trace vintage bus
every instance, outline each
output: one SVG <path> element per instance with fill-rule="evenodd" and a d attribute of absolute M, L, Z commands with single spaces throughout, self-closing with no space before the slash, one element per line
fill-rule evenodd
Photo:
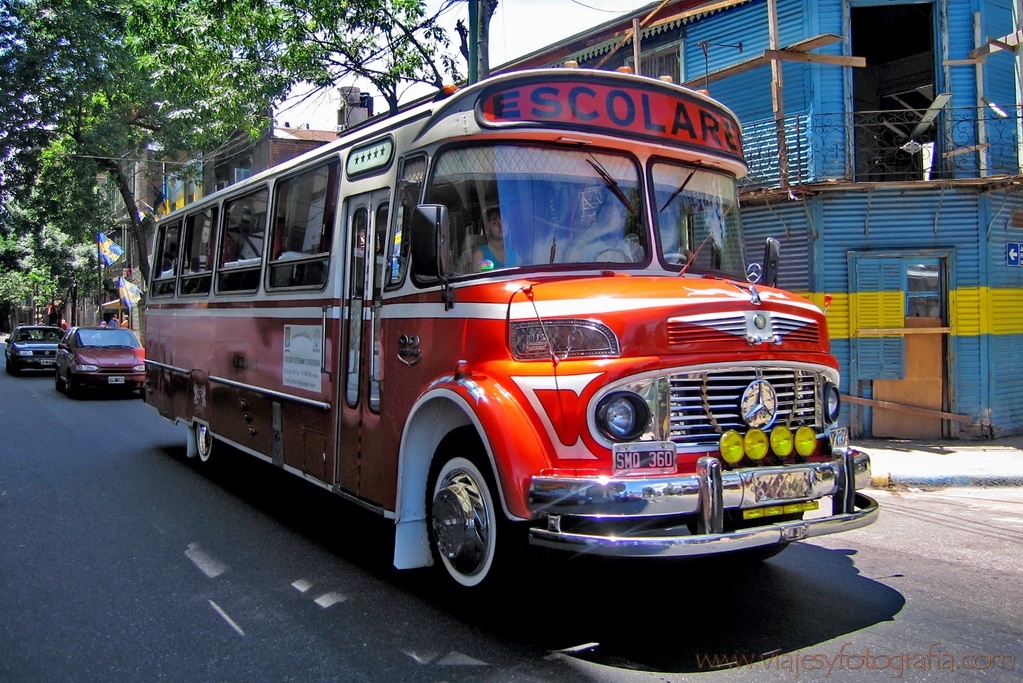
<path fill-rule="evenodd" d="M 877 503 L 857 491 L 870 484 L 869 455 L 851 446 L 840 420 L 839 371 L 821 309 L 777 287 L 778 243 L 768 239 L 762 263 L 747 264 L 737 208 L 737 179 L 746 173 L 737 118 L 709 96 L 668 82 L 624 73 L 561 68 L 505 74 L 422 102 L 348 131 L 338 140 L 217 192 L 159 220 L 146 309 L 146 401 L 168 419 L 189 426 L 188 453 L 205 461 L 223 444 L 242 450 L 388 518 L 396 524 L 393 563 L 398 569 L 439 565 L 457 588 L 492 585 L 533 547 L 617 557 L 680 557 L 730 553 L 737 558 L 767 558 L 795 540 L 862 527 L 877 519 Z"/>

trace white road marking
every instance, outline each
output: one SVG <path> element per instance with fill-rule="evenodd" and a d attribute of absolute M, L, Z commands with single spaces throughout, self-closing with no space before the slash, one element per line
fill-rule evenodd
<path fill-rule="evenodd" d="M 186 556 L 209 578 L 215 578 L 225 572 L 228 568 L 226 564 L 221 563 L 204 550 L 196 543 L 191 543 L 185 551 Z"/>
<path fill-rule="evenodd" d="M 439 660 L 436 665 L 445 666 L 487 666 L 487 663 L 484 662 L 458 652 L 453 651 Z"/>
<path fill-rule="evenodd" d="M 313 583 L 308 580 L 303 578 L 295 581 L 290 585 L 303 594 L 311 588 L 312 584 Z"/>
<path fill-rule="evenodd" d="M 346 597 L 336 592 L 329 592 L 318 597 L 314 602 L 322 608 L 327 608 L 342 601 L 346 600 Z"/>
<path fill-rule="evenodd" d="M 430 664 L 432 662 L 436 659 L 436 653 L 432 652 L 428 654 L 422 655 L 406 650 L 401 650 L 404 654 L 414 660 L 417 664 L 424 665 Z"/>
<path fill-rule="evenodd" d="M 244 631 L 239 627 L 237 623 L 233 621 L 221 607 L 211 600 L 208 600 L 209 603 L 218 614 L 241 636 L 245 636 Z"/>

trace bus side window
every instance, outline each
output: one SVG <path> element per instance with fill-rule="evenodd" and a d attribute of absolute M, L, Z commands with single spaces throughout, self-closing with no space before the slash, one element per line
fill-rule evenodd
<path fill-rule="evenodd" d="M 374 255 L 373 296 L 374 300 L 379 300 L 383 286 L 386 271 L 385 267 L 386 261 L 385 257 L 386 245 L 388 212 L 389 208 L 388 202 L 386 199 L 376 207 L 374 225 L 375 230 L 374 243 Z"/>
<path fill-rule="evenodd" d="M 204 211 L 186 217 L 183 245 L 183 258 L 181 284 L 181 293 L 187 295 L 198 295 L 209 294 L 212 277 L 211 245 L 212 229 L 216 221 L 217 207 L 210 207 Z"/>
<path fill-rule="evenodd" d="M 326 282 L 330 248 L 332 243 L 339 181 L 339 162 L 335 161 L 281 181 L 276 188 L 274 228 L 270 258 L 270 287 L 322 286 Z"/>
<path fill-rule="evenodd" d="M 170 296 L 174 294 L 178 267 L 181 221 L 176 221 L 160 227 L 156 242 L 156 248 L 154 252 L 153 277 L 153 284 L 151 290 L 152 296 Z"/>
<path fill-rule="evenodd" d="M 402 282 L 408 269 L 410 254 L 411 221 L 415 208 L 419 203 L 427 168 L 426 158 L 421 156 L 403 160 L 398 187 L 398 201 L 394 218 L 393 237 L 388 254 L 389 262 L 388 288 L 395 287 Z"/>
<path fill-rule="evenodd" d="M 260 267 L 263 252 L 268 198 L 268 192 L 265 188 L 259 191 L 225 202 L 224 207 L 225 218 L 220 241 L 220 257 L 218 279 L 218 289 L 224 291 L 256 290 L 258 288 Z"/>

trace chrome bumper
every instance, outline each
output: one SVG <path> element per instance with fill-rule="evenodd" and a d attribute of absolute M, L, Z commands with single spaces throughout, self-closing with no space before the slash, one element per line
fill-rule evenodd
<path fill-rule="evenodd" d="M 678 557 L 706 555 L 782 543 L 859 528 L 877 521 L 877 502 L 855 491 L 870 485 L 869 455 L 849 447 L 831 462 L 737 470 L 722 472 L 719 460 L 709 457 L 699 458 L 696 474 L 651 478 L 622 478 L 614 479 L 534 477 L 530 489 L 530 501 L 536 511 L 546 514 L 547 527 L 530 529 L 530 540 L 534 545 L 601 555 Z M 777 522 L 724 533 L 724 511 L 814 500 L 832 495 L 832 515 L 804 520 Z M 632 536 L 585 534 L 562 531 L 562 518 L 584 518 L 594 521 L 697 515 L 698 534 L 691 534 L 685 524 L 645 531 Z"/>

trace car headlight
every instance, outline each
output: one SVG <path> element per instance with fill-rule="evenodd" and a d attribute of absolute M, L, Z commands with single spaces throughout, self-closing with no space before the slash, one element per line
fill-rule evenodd
<path fill-rule="evenodd" d="M 830 423 L 838 422 L 841 406 L 840 393 L 837 387 L 829 381 L 824 384 L 823 391 L 823 401 L 826 421 Z"/>
<path fill-rule="evenodd" d="M 15 353 L 19 356 L 31 356 L 33 355 L 33 351 L 28 349 L 17 349 Z"/>
<path fill-rule="evenodd" d="M 596 425 L 605 436 L 614 441 L 629 441 L 637 438 L 645 432 L 650 420 L 650 412 L 645 400 L 636 394 L 622 391 L 613 393 L 605 397 L 598 403 L 596 411 Z"/>
<path fill-rule="evenodd" d="M 139 364 L 134 366 L 133 370 L 136 372 L 145 372 L 145 368 L 146 369 L 144 364 Z"/>
<path fill-rule="evenodd" d="M 544 321 L 517 321 L 511 323 L 509 341 L 514 360 L 549 360 L 553 354 L 559 358 L 598 357 L 617 357 L 620 352 L 617 336 L 605 325 L 596 321 L 567 319 Z"/>
<path fill-rule="evenodd" d="M 89 364 L 78 364 L 73 368 L 78 372 L 88 372 L 100 370 L 98 366 Z"/>

